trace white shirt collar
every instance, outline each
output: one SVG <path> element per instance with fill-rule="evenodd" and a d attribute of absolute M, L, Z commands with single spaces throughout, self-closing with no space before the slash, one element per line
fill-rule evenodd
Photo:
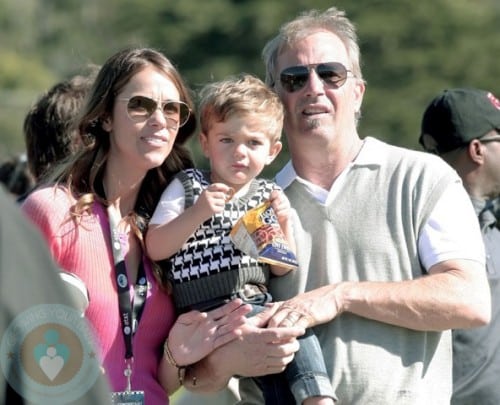
<path fill-rule="evenodd" d="M 350 168 L 356 165 L 374 164 L 378 165 L 380 161 L 384 160 L 381 156 L 382 150 L 382 143 L 374 138 L 366 137 L 363 142 L 363 145 L 356 159 L 347 166 L 337 178 L 333 184 L 330 190 L 326 190 L 298 176 L 294 168 L 291 160 L 277 173 L 275 179 L 277 184 L 284 190 L 295 180 L 305 185 L 307 189 L 320 203 L 325 204 L 329 202 L 335 195 L 345 180 Z"/>
<path fill-rule="evenodd" d="M 283 189 L 285 189 L 298 177 L 294 168 L 291 160 L 289 160 L 283 168 L 276 174 L 275 179 L 276 183 Z"/>

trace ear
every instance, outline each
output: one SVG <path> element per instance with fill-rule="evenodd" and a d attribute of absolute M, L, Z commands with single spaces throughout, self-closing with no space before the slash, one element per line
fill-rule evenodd
<path fill-rule="evenodd" d="M 271 164 L 276 157 L 282 149 L 282 145 L 281 141 L 276 141 L 275 143 L 270 146 L 270 150 L 266 163 L 267 165 Z"/>
<path fill-rule="evenodd" d="M 475 139 L 471 141 L 467 147 L 467 152 L 469 156 L 470 159 L 475 163 L 479 165 L 483 164 L 484 162 L 484 147 L 482 143 L 477 139 Z"/>
<path fill-rule="evenodd" d="M 208 138 L 208 137 L 204 132 L 200 132 L 199 138 L 201 149 L 203 153 L 206 158 L 209 158 Z"/>
<path fill-rule="evenodd" d="M 365 83 L 361 80 L 356 80 L 356 83 L 354 87 L 354 94 L 355 110 L 358 115 L 361 110 L 361 107 L 365 90 Z"/>
<path fill-rule="evenodd" d="M 102 128 L 107 132 L 111 132 L 112 130 L 112 120 L 110 116 L 107 116 L 102 122 Z"/>

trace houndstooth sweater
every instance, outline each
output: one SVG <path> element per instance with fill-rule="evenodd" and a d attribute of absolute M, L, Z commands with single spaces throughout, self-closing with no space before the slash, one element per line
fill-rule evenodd
<path fill-rule="evenodd" d="M 259 205 L 268 199 L 271 192 L 276 186 L 273 182 L 263 179 L 254 179 L 251 184 L 247 193 L 239 198 L 234 198 L 226 204 L 223 212 L 214 215 L 206 221 L 193 233 L 180 250 L 166 261 L 167 275 L 173 289 L 173 294 L 177 309 L 181 311 L 185 310 L 192 306 L 221 297 L 227 297 L 237 292 L 245 284 L 267 285 L 269 278 L 269 266 L 254 259 L 237 249 L 231 240 L 229 234 L 233 226 L 246 211 Z M 195 169 L 189 169 L 180 173 L 176 176 L 184 186 L 185 194 L 185 208 L 191 206 L 210 183 L 208 172 Z"/>

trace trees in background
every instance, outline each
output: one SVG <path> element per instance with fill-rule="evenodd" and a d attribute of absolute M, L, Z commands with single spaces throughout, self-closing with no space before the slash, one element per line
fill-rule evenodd
<path fill-rule="evenodd" d="M 497 61 L 500 53 L 500 3 L 496 0 L 424 0 L 417 2 L 410 0 L 339 0 L 335 2 L 328 0 L 185 0 L 174 2 L 159 0 L 85 0 L 3 0 L 0 4 L 0 23 L 3 28 L 0 43 L 0 134 L 0 158 L 21 151 L 24 145 L 21 131 L 24 115 L 37 96 L 56 81 L 71 75 L 89 63 L 100 64 L 113 52 L 127 46 L 150 46 L 160 49 L 173 60 L 194 90 L 209 81 L 243 71 L 263 77 L 264 71 L 260 56 L 264 43 L 274 35 L 280 24 L 308 8 L 324 9 L 334 4 L 345 11 L 357 25 L 362 53 L 362 65 L 367 87 L 360 129 L 362 136 L 372 135 L 396 144 L 416 148 L 421 114 L 426 105 L 437 92 L 448 87 L 470 86 L 486 88 L 499 94 L 500 65 Z"/>

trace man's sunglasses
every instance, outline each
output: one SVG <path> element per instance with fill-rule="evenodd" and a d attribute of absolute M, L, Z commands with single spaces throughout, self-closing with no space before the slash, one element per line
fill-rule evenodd
<path fill-rule="evenodd" d="M 305 65 L 301 65 L 289 67 L 283 70 L 280 75 L 280 82 L 282 86 L 286 91 L 291 93 L 302 89 L 306 84 L 309 78 L 312 69 L 314 69 L 319 78 L 325 83 L 337 89 L 344 85 L 347 79 L 348 75 L 351 71 L 346 68 L 343 64 L 336 62 L 327 62 L 329 63 L 324 63 Z"/>
<path fill-rule="evenodd" d="M 167 127 L 173 129 L 177 129 L 183 126 L 188 121 L 191 111 L 188 105 L 181 101 L 176 101 L 170 100 L 160 103 L 153 99 L 145 96 L 141 96 L 137 95 L 129 98 L 121 98 L 118 100 L 127 101 L 127 113 L 130 119 L 135 122 L 142 122 L 150 118 L 157 109 L 161 110 L 167 122 Z"/>
<path fill-rule="evenodd" d="M 440 155 L 458 149 L 467 147 L 472 141 L 472 140 L 465 142 L 455 144 L 450 147 L 445 148 L 440 150 L 436 141 L 431 135 L 427 134 L 422 134 L 419 140 L 425 151 L 433 154 Z M 500 142 L 500 136 L 489 138 L 488 137 L 482 138 L 473 138 L 484 144 L 492 143 L 496 142 Z M 496 129 L 495 131 L 497 135 L 500 135 L 500 129 Z"/>

